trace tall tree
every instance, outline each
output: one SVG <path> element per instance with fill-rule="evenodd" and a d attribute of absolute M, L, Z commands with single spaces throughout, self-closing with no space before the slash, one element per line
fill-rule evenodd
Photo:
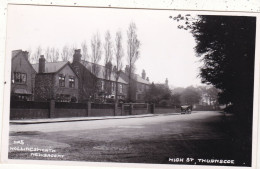
<path fill-rule="evenodd" d="M 108 31 L 106 31 L 105 38 L 105 43 L 103 45 L 104 49 L 105 63 L 106 65 L 107 63 L 112 61 L 113 53 L 113 44 L 111 38 L 110 32 Z"/>
<path fill-rule="evenodd" d="M 62 61 L 69 61 L 69 60 L 71 56 L 70 55 L 69 47 L 70 46 L 66 45 L 64 46 L 63 46 L 61 54 L 61 57 Z"/>
<path fill-rule="evenodd" d="M 82 58 L 85 62 L 86 61 L 89 59 L 88 50 L 87 43 L 85 40 L 81 43 L 82 54 Z"/>
<path fill-rule="evenodd" d="M 106 31 L 105 37 L 105 41 L 103 45 L 104 49 L 105 63 L 105 70 L 104 75 L 106 80 L 104 86 L 105 84 L 105 90 L 108 95 L 111 94 L 111 80 L 110 82 L 112 71 L 112 66 L 113 50 L 112 51 L 113 47 L 113 46 L 110 33 L 109 31 Z"/>
<path fill-rule="evenodd" d="M 59 49 L 54 47 L 51 47 L 50 50 L 50 54 L 48 59 L 46 59 L 50 62 L 57 62 L 59 58 Z"/>
<path fill-rule="evenodd" d="M 98 64 L 100 62 L 102 55 L 102 48 L 101 48 L 102 46 L 99 33 L 98 32 L 92 36 L 91 43 L 91 49 L 92 51 L 91 60 L 93 64 L 92 67 L 92 73 L 95 75 L 97 75 L 99 72 L 97 63 Z"/>
<path fill-rule="evenodd" d="M 49 45 L 44 51 L 45 58 L 49 63 L 50 61 L 51 55 L 51 51 Z"/>
<path fill-rule="evenodd" d="M 118 80 L 120 76 L 121 71 L 123 66 L 122 63 L 122 59 L 124 55 L 122 44 L 122 35 L 121 31 L 117 31 L 116 33 L 115 44 L 115 60 L 116 64 L 114 68 L 114 69 L 116 76 L 116 83 L 115 88 L 116 86 L 115 93 L 115 101 L 117 105 L 118 102 Z"/>
<path fill-rule="evenodd" d="M 197 43 L 195 49 L 198 56 L 202 58 L 203 64 L 200 71 L 200 75 L 203 83 L 210 84 L 221 90 L 219 97 L 219 103 L 232 105 L 232 111 L 241 122 L 247 122 L 250 126 L 252 122 L 253 102 L 254 67 L 255 51 L 256 17 L 238 16 L 225 16 L 203 15 L 195 17 L 191 17 L 191 15 L 182 16 L 178 15 L 177 17 L 173 17 L 174 20 L 180 21 L 184 21 L 184 24 L 177 26 L 182 29 L 190 30 Z"/>
<path fill-rule="evenodd" d="M 131 101 L 132 97 L 133 80 L 133 76 L 135 65 L 136 62 L 140 55 L 140 42 L 137 36 L 137 31 L 136 24 L 133 22 L 131 22 L 128 28 L 127 33 L 127 60 L 129 67 L 128 77 L 129 79 L 129 83 L 128 88 L 129 86 L 128 93 L 128 100 Z"/>
<path fill-rule="evenodd" d="M 31 48 L 29 48 L 26 50 L 28 53 L 28 59 L 30 63 L 33 63 L 32 58 L 32 52 Z"/>
<path fill-rule="evenodd" d="M 75 43 L 69 47 L 69 58 L 68 59 L 69 61 L 72 60 L 74 54 L 76 49 L 77 49 L 77 45 Z"/>
<path fill-rule="evenodd" d="M 35 49 L 37 50 L 32 54 L 34 55 L 31 55 L 32 64 L 33 63 L 38 63 L 39 61 L 40 55 L 42 54 L 42 50 L 41 46 L 39 46 Z"/>
<path fill-rule="evenodd" d="M 222 91 L 219 94 L 219 101 L 221 104 L 225 104 L 229 106 L 226 111 L 234 113 L 235 117 L 233 133 L 237 143 L 236 147 L 236 151 L 244 155 L 238 158 L 248 161 L 249 166 L 251 163 L 252 137 L 253 107 L 254 83 L 255 42 L 256 36 L 256 17 L 238 16 L 224 16 L 204 15 L 190 20 L 190 16 L 184 17 L 185 24 L 179 27 L 184 29 L 185 28 L 190 30 L 197 44 L 196 45 L 195 50 L 198 56 L 202 58 L 203 64 L 200 71 L 200 75 L 203 83 L 211 84 Z M 181 17 L 174 17 L 175 20 Z"/>
<path fill-rule="evenodd" d="M 185 88 L 185 90 L 181 93 L 180 98 L 182 104 L 185 105 L 185 104 L 192 105 L 199 103 L 200 99 L 201 99 L 201 95 L 200 94 L 194 87 L 190 86 L 190 87 Z"/>

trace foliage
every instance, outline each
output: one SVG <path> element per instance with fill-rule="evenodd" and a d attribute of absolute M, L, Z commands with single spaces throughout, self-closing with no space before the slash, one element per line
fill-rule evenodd
<path fill-rule="evenodd" d="M 131 22 L 128 28 L 127 33 L 127 60 L 129 67 L 129 71 L 128 75 L 129 77 L 129 82 L 130 82 L 128 86 L 129 86 L 128 93 L 128 100 L 131 101 L 132 97 L 132 93 L 131 91 L 133 90 L 133 86 L 131 82 L 133 79 L 132 75 L 134 72 L 135 63 L 139 57 L 140 55 L 140 46 L 141 44 L 138 38 L 137 33 L 137 28 L 134 22 Z"/>
<path fill-rule="evenodd" d="M 115 53 L 115 59 L 116 65 L 114 66 L 114 70 L 116 78 L 115 91 L 115 102 L 118 103 L 118 82 L 117 84 L 122 68 L 122 59 L 124 55 L 122 43 L 122 35 L 121 31 L 118 31 L 116 32 L 115 45 L 114 49 Z"/>
<path fill-rule="evenodd" d="M 193 87 L 192 86 L 190 87 L 185 88 L 185 90 L 181 93 L 180 100 L 182 105 L 191 105 L 198 104 L 201 98 L 201 96 L 199 92 Z"/>
<path fill-rule="evenodd" d="M 146 92 L 146 96 L 145 99 L 149 102 L 150 102 L 154 103 L 159 104 L 160 101 L 163 100 L 169 100 L 171 96 L 171 90 L 164 84 L 156 84 L 152 83 L 147 93 Z"/>
<path fill-rule="evenodd" d="M 203 83 L 210 84 L 221 90 L 219 97 L 219 102 L 223 104 L 228 104 L 233 106 L 232 111 L 237 114 L 237 117 L 243 121 L 247 121 L 250 123 L 252 120 L 253 94 L 254 74 L 255 39 L 256 27 L 256 17 L 236 16 L 215 16 L 203 15 L 195 17 L 188 15 L 183 16 L 179 15 L 173 18 L 175 21 L 183 21 L 183 23 L 177 27 L 183 29 L 190 30 L 196 42 L 195 50 L 198 56 L 203 61 L 203 65 L 200 70 L 200 76 Z"/>

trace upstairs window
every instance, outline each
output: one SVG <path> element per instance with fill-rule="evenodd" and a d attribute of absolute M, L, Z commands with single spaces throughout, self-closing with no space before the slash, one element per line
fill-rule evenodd
<path fill-rule="evenodd" d="M 25 73 L 15 72 L 14 73 L 14 82 L 16 83 L 20 83 L 25 84 L 27 79 L 27 75 Z"/>
<path fill-rule="evenodd" d="M 111 84 L 112 92 L 115 92 L 115 83 L 113 81 Z"/>
<path fill-rule="evenodd" d="M 65 87 L 65 76 L 61 74 L 59 76 L 59 86 L 61 87 Z"/>
<path fill-rule="evenodd" d="M 123 88 L 122 84 L 119 84 L 119 93 L 123 93 Z"/>
<path fill-rule="evenodd" d="M 70 88 L 74 88 L 75 86 L 75 79 L 72 75 L 70 78 L 69 76 L 69 86 Z"/>
<path fill-rule="evenodd" d="M 104 88 L 104 81 L 101 81 L 101 89 L 103 92 Z"/>

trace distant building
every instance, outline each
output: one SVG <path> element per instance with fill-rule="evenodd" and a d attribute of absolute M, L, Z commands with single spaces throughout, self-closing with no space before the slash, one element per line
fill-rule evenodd
<path fill-rule="evenodd" d="M 11 73 L 11 100 L 20 100 L 29 101 L 34 100 L 33 93 L 34 95 L 34 84 L 36 72 L 33 68 L 28 59 L 28 52 L 20 50 L 15 50 L 13 51 L 12 52 Z"/>
<path fill-rule="evenodd" d="M 38 64 L 34 64 L 32 65 L 34 69 L 37 73 L 35 79 L 35 100 L 38 101 L 42 101 L 55 100 L 59 102 L 77 102 L 78 98 L 78 77 L 77 75 L 72 68 L 69 62 L 46 62 L 44 57 L 43 55 L 39 58 L 39 62 Z"/>

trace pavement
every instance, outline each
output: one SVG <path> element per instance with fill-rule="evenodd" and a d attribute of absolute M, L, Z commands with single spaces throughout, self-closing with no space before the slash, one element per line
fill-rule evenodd
<path fill-rule="evenodd" d="M 10 120 L 9 124 L 30 124 L 45 123 L 49 123 L 66 122 L 83 121 L 103 120 L 112 119 L 119 119 L 136 118 L 140 118 L 147 117 L 158 116 L 173 115 L 177 115 L 182 113 L 166 113 L 164 114 L 145 114 L 137 115 L 119 116 L 111 116 L 93 117 L 73 117 L 61 118 L 57 118 L 39 119 L 30 119 L 14 120 Z"/>

